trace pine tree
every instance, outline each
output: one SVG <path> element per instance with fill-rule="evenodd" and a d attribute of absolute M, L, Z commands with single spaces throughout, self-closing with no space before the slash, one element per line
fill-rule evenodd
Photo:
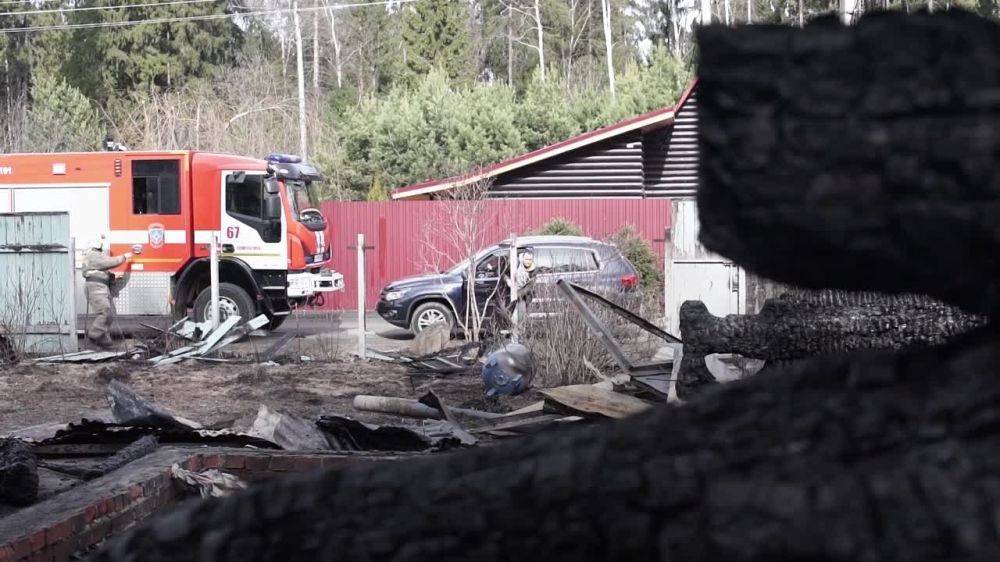
<path fill-rule="evenodd" d="M 101 102 L 135 90 L 176 87 L 195 77 L 206 77 L 221 68 L 232 63 L 242 46 L 244 35 L 230 18 L 208 20 L 193 20 L 76 30 L 73 40 L 75 47 L 66 74 L 71 83 L 89 97 Z M 105 10 L 73 13 L 72 23 L 101 23 L 226 14 L 226 3 L 221 0 L 214 2 L 129 9 Z M 115 0 L 83 0 L 81 6 L 107 6 Z"/>
<path fill-rule="evenodd" d="M 405 58 L 408 69 L 416 75 L 425 75 L 434 67 L 441 67 L 451 79 L 468 79 L 472 74 L 472 53 L 469 38 L 470 15 L 468 6 L 464 3 L 450 0 L 427 0 L 415 4 L 413 9 L 406 16 L 403 27 L 402 36 L 405 46 Z"/>
<path fill-rule="evenodd" d="M 26 119 L 24 144 L 27 150 L 40 152 L 86 150 L 93 150 L 97 148 L 101 139 L 101 130 L 97 114 L 90 102 L 80 91 L 66 83 L 64 79 L 38 72 L 34 78 L 35 82 L 32 87 L 32 104 Z"/>

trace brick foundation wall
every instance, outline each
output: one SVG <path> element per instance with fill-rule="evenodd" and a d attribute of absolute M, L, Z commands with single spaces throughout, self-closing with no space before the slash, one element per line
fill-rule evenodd
<path fill-rule="evenodd" d="M 180 486 L 171 479 L 170 467 L 175 463 L 190 470 L 217 468 L 251 482 L 284 474 L 322 468 L 335 469 L 361 462 L 396 459 L 400 457 L 344 454 L 305 454 L 281 451 L 254 451 L 239 449 L 194 449 L 178 447 L 162 447 L 157 451 L 108 475 L 78 486 L 0 519 L 0 562 L 21 562 L 36 561 L 57 562 L 70 561 L 72 555 L 85 553 L 96 548 L 107 538 L 186 498 Z"/>

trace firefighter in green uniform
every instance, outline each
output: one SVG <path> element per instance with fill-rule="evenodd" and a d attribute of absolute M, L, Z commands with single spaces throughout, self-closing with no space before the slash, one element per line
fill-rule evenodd
<path fill-rule="evenodd" d="M 90 243 L 83 260 L 82 270 L 85 281 L 85 293 L 89 312 L 94 315 L 94 319 L 87 331 L 87 337 L 100 347 L 105 348 L 112 346 L 110 331 L 115 312 L 112 299 L 117 292 L 115 285 L 116 277 L 110 270 L 122 264 L 131 261 L 133 254 L 128 252 L 116 257 L 112 257 L 106 253 L 108 244 L 104 235 L 100 235 Z"/>

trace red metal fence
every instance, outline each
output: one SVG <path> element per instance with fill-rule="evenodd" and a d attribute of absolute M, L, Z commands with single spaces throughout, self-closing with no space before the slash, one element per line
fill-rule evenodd
<path fill-rule="evenodd" d="M 427 253 L 430 246 L 446 250 L 452 245 L 447 241 L 456 229 L 447 222 L 454 222 L 455 213 L 444 208 L 449 205 L 467 209 L 469 205 L 450 201 L 327 202 L 320 206 L 329 224 L 327 235 L 333 254 L 331 268 L 344 274 L 346 290 L 327 297 L 325 309 L 352 309 L 357 305 L 356 255 L 354 247 L 357 233 L 364 233 L 366 241 L 367 306 L 374 309 L 380 290 L 389 282 L 404 277 L 429 272 L 428 262 L 440 262 L 443 268 L 460 260 L 458 253 L 436 259 Z M 670 225 L 670 201 L 666 199 L 500 199 L 483 202 L 485 208 L 477 209 L 476 219 L 485 225 L 485 246 L 509 237 L 512 233 L 525 234 L 556 217 L 562 217 L 580 226 L 589 237 L 604 238 L 616 232 L 625 225 L 632 225 L 638 233 L 649 241 L 662 260 L 664 229 Z"/>

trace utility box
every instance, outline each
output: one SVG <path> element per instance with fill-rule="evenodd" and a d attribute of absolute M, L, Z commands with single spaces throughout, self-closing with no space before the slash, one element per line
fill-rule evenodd
<path fill-rule="evenodd" d="M 0 213 L 0 334 L 18 354 L 77 352 L 77 339 L 75 305 L 75 261 L 73 240 L 70 235 L 69 213 L 64 212 L 31 212 L 27 213 Z"/>

